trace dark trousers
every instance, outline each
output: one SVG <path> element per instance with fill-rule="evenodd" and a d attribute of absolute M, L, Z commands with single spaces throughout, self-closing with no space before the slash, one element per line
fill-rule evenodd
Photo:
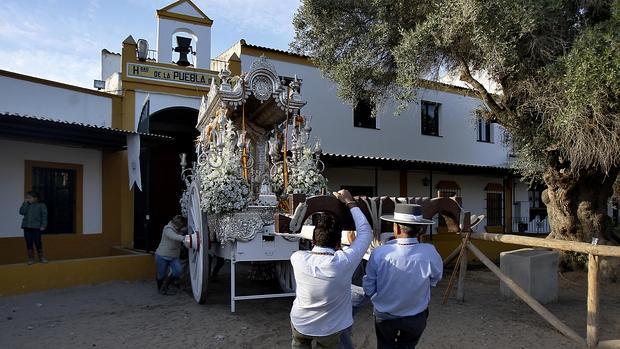
<path fill-rule="evenodd" d="M 41 250 L 42 248 L 41 234 L 41 230 L 36 228 L 23 228 L 24 232 L 24 237 L 26 242 L 26 246 L 28 250 L 33 250 L 33 245 L 36 246 L 37 250 Z"/>
<path fill-rule="evenodd" d="M 340 344 L 340 337 L 341 331 L 327 336 L 307 336 L 297 331 L 294 326 L 291 325 L 292 329 L 292 340 L 291 349 L 313 349 L 313 342 L 315 343 L 314 347 L 317 349 L 319 348 L 328 349 L 338 349 Z"/>
<path fill-rule="evenodd" d="M 412 316 L 386 320 L 375 318 L 375 325 L 377 341 L 377 349 L 414 349 L 420 339 L 425 328 L 428 315 L 428 310 L 416 315 Z"/>

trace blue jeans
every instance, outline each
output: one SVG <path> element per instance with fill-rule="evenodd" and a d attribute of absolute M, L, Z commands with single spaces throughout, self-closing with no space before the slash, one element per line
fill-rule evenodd
<path fill-rule="evenodd" d="M 156 254 L 157 280 L 163 280 L 166 276 L 168 267 L 170 267 L 172 274 L 173 278 L 179 278 L 182 271 L 182 267 L 179 258 L 175 258 L 162 256 Z"/>
<path fill-rule="evenodd" d="M 353 317 L 364 305 L 368 304 L 370 299 L 365 295 L 362 287 L 351 284 L 352 308 Z M 354 349 L 352 338 L 352 326 L 351 326 L 341 332 L 340 337 L 340 349 Z"/>

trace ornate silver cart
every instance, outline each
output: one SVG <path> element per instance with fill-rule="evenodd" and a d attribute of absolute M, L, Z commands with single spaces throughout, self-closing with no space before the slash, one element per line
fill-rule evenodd
<path fill-rule="evenodd" d="M 212 84 L 207 98 L 203 98 L 199 113 L 197 129 L 201 132 L 196 144 L 197 163 L 186 169 L 185 156 L 180 160 L 187 189 L 180 202 L 187 217 L 191 243 L 189 255 L 190 274 L 194 299 L 201 304 L 206 301 L 211 263 L 219 257 L 230 261 L 231 281 L 231 312 L 235 312 L 235 301 L 240 300 L 294 296 L 294 281 L 289 261 L 291 254 L 299 249 L 299 240 L 275 235 L 274 220 L 280 197 L 284 197 L 296 185 L 307 191 L 314 191 L 325 183 L 321 173 L 323 166 L 319 158 L 321 150 L 318 141 L 312 150 L 309 146 L 309 121 L 299 113 L 305 103 L 299 93 L 301 82 L 296 78 L 281 78 L 271 63 L 264 56 L 254 62 L 250 71 L 232 78 L 227 70 L 220 71 L 220 84 Z M 236 291 L 235 264 L 239 262 L 260 262 L 277 261 L 276 271 L 283 293 L 237 296 Z M 317 175 L 303 177 L 311 184 L 288 181 L 289 174 L 308 169 Z"/>

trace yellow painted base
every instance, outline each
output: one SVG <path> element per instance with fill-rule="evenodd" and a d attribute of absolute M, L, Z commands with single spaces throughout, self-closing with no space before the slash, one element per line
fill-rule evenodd
<path fill-rule="evenodd" d="M 44 264 L 37 263 L 32 265 L 22 264 L 16 264 L 0 265 L 0 273 L 2 281 L 0 283 L 0 296 L 4 296 L 63 288 L 88 284 L 93 284 L 119 280 L 137 280 L 154 278 L 155 272 L 155 264 L 153 255 L 138 253 L 126 255 L 54 261 Z"/>
<path fill-rule="evenodd" d="M 433 234 L 431 242 L 428 236 L 425 236 L 424 242 L 433 244 L 439 253 L 444 259 L 460 245 L 461 241 L 461 236 L 454 233 L 440 233 L 438 234 Z M 509 244 L 480 240 L 471 240 L 471 242 L 477 246 L 488 258 L 498 263 L 501 252 L 515 250 L 527 247 L 527 246 Z M 472 253 L 468 254 L 470 261 L 477 261 Z"/>
<path fill-rule="evenodd" d="M 40 264 L 28 265 L 24 263 L 0 265 L 0 275 L 3 279 L 0 283 L 0 296 L 3 296 L 56 289 L 88 284 L 93 284 L 119 280 L 137 280 L 154 278 L 155 272 L 155 264 L 153 254 L 133 253 L 132 254 L 116 255 L 101 257 L 53 261 L 47 264 Z M 453 233 L 433 234 L 432 242 L 426 237 L 425 242 L 432 243 L 444 259 L 461 243 L 461 237 Z M 471 241 L 492 260 L 498 261 L 501 252 L 524 248 L 524 246 L 477 240 Z M 117 249 L 114 254 L 127 253 Z M 470 261 L 476 261 L 470 253 Z"/>
<path fill-rule="evenodd" d="M 51 260 L 63 260 L 110 256 L 120 254 L 113 248 L 120 244 L 118 237 L 105 234 L 94 234 L 90 235 L 78 234 L 51 234 L 42 236 L 43 250 L 45 256 Z M 18 263 L 25 263 L 27 260 L 27 253 L 24 237 L 13 237 L 11 238 L 0 238 L 0 265 Z"/>

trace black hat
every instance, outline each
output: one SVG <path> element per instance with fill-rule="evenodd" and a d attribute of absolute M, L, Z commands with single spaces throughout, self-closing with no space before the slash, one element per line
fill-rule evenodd
<path fill-rule="evenodd" d="M 386 215 L 379 217 L 383 220 L 400 224 L 404 224 L 411 225 L 415 224 L 422 225 L 429 225 L 435 223 L 431 220 L 425 219 L 422 216 L 422 209 L 420 205 L 414 204 L 399 204 L 401 203 L 395 205 L 395 210 L 393 215 Z"/>

